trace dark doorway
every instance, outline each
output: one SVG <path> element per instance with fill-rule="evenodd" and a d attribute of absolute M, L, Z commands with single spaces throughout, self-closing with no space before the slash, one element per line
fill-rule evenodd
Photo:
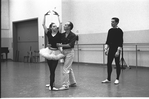
<path fill-rule="evenodd" d="M 14 61 L 18 61 L 20 62 L 24 61 L 24 58 L 28 56 L 30 57 L 37 52 L 38 52 L 39 49 L 38 44 L 38 19 L 36 18 L 37 19 L 24 20 L 26 21 L 13 22 L 13 59 Z"/>

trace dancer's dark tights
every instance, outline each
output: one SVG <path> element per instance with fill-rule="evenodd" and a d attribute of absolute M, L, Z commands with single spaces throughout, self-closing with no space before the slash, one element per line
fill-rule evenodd
<path fill-rule="evenodd" d="M 120 55 L 117 57 L 115 57 L 115 52 L 116 54 L 117 49 L 110 49 L 108 55 L 108 59 L 107 66 L 108 70 L 107 68 L 108 76 L 107 78 L 110 82 L 111 80 L 112 66 L 113 59 L 115 58 L 116 67 L 116 71 L 117 77 L 115 78 L 119 80 L 120 72 L 121 72 L 120 63 Z"/>
<path fill-rule="evenodd" d="M 48 66 L 49 66 L 50 74 L 50 82 L 51 90 L 53 90 L 53 84 L 55 80 L 55 72 L 58 62 L 58 60 L 47 60 Z"/>

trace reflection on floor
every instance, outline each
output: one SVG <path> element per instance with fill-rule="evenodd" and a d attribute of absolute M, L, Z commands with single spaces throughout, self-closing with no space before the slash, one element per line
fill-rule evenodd
<path fill-rule="evenodd" d="M 45 86 L 49 81 L 49 69 L 46 63 L 25 63 L 8 61 L 6 62 L 2 62 L 1 65 L 1 96 L 2 98 L 7 97 L 149 97 L 149 68 L 139 68 L 133 67 L 132 69 L 128 69 L 122 70 L 120 78 L 120 84 L 118 85 L 114 85 L 114 82 L 116 75 L 115 69 L 113 69 L 112 76 L 112 82 L 108 84 L 103 84 L 100 82 L 106 78 L 106 66 L 102 65 L 92 64 L 81 64 L 73 63 L 73 67 L 75 75 L 77 82 L 77 87 L 73 88 L 68 89 L 70 90 L 60 91 L 49 91 Z M 62 83 L 62 63 L 57 66 L 56 73 L 55 86 L 60 87 Z"/>

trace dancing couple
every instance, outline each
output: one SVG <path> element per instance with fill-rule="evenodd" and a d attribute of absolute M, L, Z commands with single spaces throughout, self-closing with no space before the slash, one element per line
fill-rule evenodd
<path fill-rule="evenodd" d="M 44 31 L 48 39 L 48 43 L 46 48 L 44 48 L 40 49 L 40 55 L 44 57 L 47 61 L 49 67 L 50 73 L 50 84 L 45 85 L 50 88 L 48 89 L 51 90 L 66 90 L 70 88 L 68 87 L 76 87 L 76 82 L 72 67 L 72 64 L 74 56 L 74 48 L 75 42 L 77 38 L 77 36 L 71 31 L 73 28 L 73 23 L 69 21 L 65 23 L 64 28 L 65 32 L 64 33 L 60 32 L 62 31 L 62 23 L 60 21 L 59 15 L 56 11 L 52 10 L 54 11 L 48 11 L 44 16 L 43 25 Z M 56 88 L 54 84 L 55 78 L 55 71 L 58 64 L 59 60 L 62 61 L 62 60 L 64 61 L 63 70 L 63 82 L 62 87 L 58 88 Z M 56 15 L 58 18 L 59 24 L 59 28 L 55 23 L 51 23 L 49 26 L 49 28 L 47 28 L 45 24 L 46 20 L 46 16 L 51 14 Z"/>

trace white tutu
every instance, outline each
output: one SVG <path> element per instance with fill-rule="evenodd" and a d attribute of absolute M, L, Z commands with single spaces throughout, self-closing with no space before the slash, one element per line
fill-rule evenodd
<path fill-rule="evenodd" d="M 51 50 L 47 47 L 45 48 L 40 49 L 39 54 L 45 58 L 49 60 L 59 60 L 65 57 L 64 56 L 60 51 L 61 50 Z"/>

